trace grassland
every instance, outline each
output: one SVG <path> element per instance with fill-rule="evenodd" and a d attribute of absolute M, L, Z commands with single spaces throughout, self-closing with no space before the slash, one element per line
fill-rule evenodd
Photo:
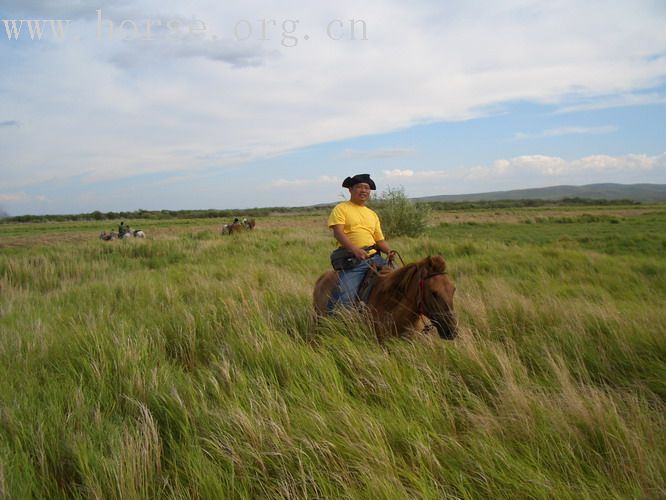
<path fill-rule="evenodd" d="M 0 224 L 0 498 L 84 497 L 89 498 L 273 498 L 666 498 L 666 207 L 656 206 L 515 209 L 435 212 L 426 236 L 391 240 L 407 261 L 436 253 L 446 256 L 457 290 L 460 337 L 451 343 L 427 336 L 378 344 L 367 327 L 352 313 L 314 322 L 309 298 L 316 276 L 326 268 L 332 243 L 323 213 L 259 218 L 255 232 L 222 237 L 216 220 L 128 221 L 147 232 L 148 240 L 101 242 L 96 237 L 108 222 Z"/>

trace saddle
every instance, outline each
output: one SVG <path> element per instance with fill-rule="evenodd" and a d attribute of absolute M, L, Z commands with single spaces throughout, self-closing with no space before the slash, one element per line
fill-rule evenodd
<path fill-rule="evenodd" d="M 364 277 L 357 291 L 357 301 L 362 303 L 367 304 L 371 292 L 377 280 L 383 269 L 391 269 L 390 263 L 386 265 L 375 265 L 369 268 Z"/>
<path fill-rule="evenodd" d="M 394 263 L 389 263 L 385 265 L 377 265 L 373 264 L 366 272 L 356 292 L 356 299 L 354 303 L 367 305 L 370 294 L 374 286 L 377 282 L 378 277 L 391 271 L 394 267 Z M 332 291 L 327 304 L 327 310 L 331 312 L 338 300 L 339 285 L 336 285 Z"/>

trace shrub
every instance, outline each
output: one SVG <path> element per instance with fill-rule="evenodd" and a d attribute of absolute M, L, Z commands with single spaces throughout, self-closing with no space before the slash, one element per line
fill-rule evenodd
<path fill-rule="evenodd" d="M 389 188 L 381 194 L 381 196 L 376 203 L 376 207 L 380 217 L 383 231 L 388 237 L 407 236 L 414 237 L 422 234 L 425 230 L 430 212 L 429 207 L 421 204 L 417 204 L 408 199 L 404 192 L 404 188 Z"/>

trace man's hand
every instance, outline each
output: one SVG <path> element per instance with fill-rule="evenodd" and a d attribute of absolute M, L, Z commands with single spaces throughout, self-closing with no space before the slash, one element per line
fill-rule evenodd
<path fill-rule="evenodd" d="M 344 225 L 342 224 L 332 226 L 333 233 L 335 238 L 339 243 L 342 247 L 348 249 L 354 256 L 358 260 L 366 260 L 369 256 L 367 252 L 361 248 L 354 245 L 344 233 Z"/>
<path fill-rule="evenodd" d="M 362 248 L 358 247 L 353 247 L 351 250 L 354 255 L 355 258 L 359 260 L 365 260 L 369 258 L 367 251 Z"/>
<path fill-rule="evenodd" d="M 376 247 L 383 253 L 388 256 L 388 261 L 392 261 L 395 255 L 395 251 L 393 251 L 385 240 L 381 240 L 376 242 Z"/>

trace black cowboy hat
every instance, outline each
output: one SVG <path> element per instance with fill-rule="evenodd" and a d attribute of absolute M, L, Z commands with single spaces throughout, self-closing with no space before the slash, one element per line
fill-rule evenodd
<path fill-rule="evenodd" d="M 369 185 L 371 190 L 376 190 L 376 186 L 373 180 L 371 179 L 369 174 L 358 174 L 352 177 L 347 177 L 343 182 L 342 187 L 350 188 L 357 184 L 361 183 L 365 183 Z"/>

